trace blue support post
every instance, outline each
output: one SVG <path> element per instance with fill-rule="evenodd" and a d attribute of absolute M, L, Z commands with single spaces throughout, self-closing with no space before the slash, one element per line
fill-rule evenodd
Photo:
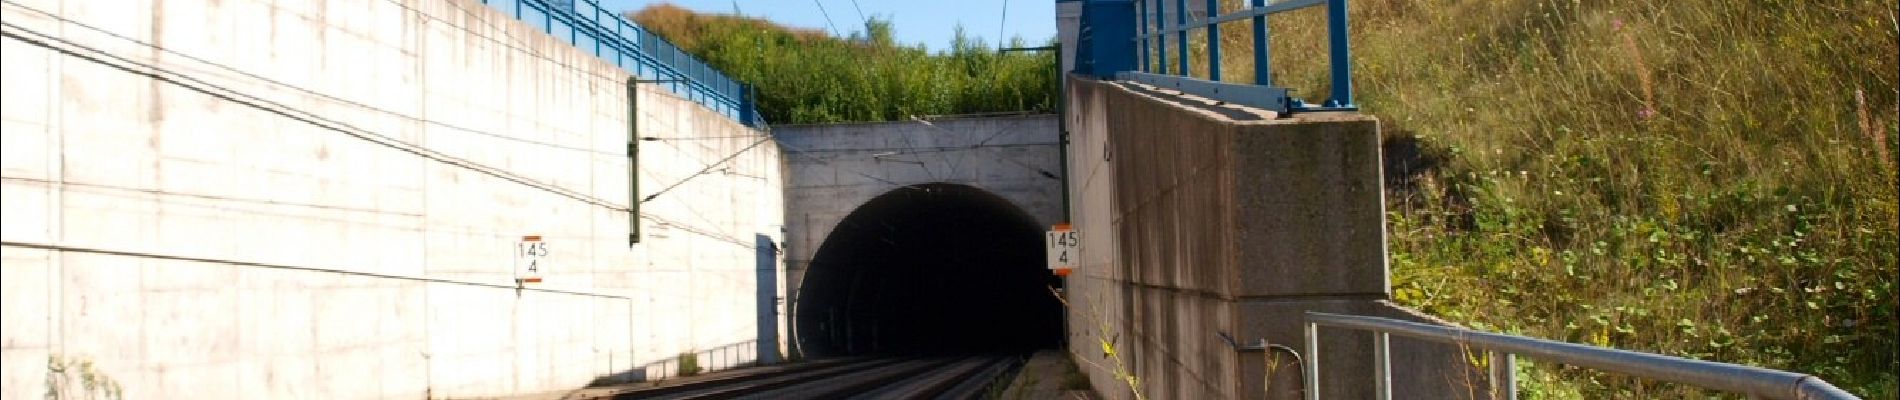
<path fill-rule="evenodd" d="M 1148 43 L 1148 38 L 1142 37 L 1139 41 L 1139 59 L 1140 71 L 1146 72 L 1150 71 L 1149 66 L 1150 59 L 1149 54 L 1150 49 Z M 1148 33 L 1147 18 L 1147 12 L 1144 1 L 1144 5 L 1140 5 L 1136 7 L 1139 14 L 1137 21 L 1139 28 L 1138 33 L 1144 36 Z"/>
<path fill-rule="evenodd" d="M 1271 86 L 1272 84 L 1270 65 L 1268 32 L 1265 15 L 1258 15 L 1252 18 L 1253 29 L 1254 68 L 1256 85 Z M 1266 4 L 1266 0 L 1251 0 L 1252 8 L 1263 8 Z"/>
<path fill-rule="evenodd" d="M 1179 70 L 1181 76 L 1191 76 L 1190 69 L 1187 28 L 1190 13 L 1188 9 L 1186 0 L 1177 0 L 1177 24 L 1176 29 L 1179 57 Z"/>
<path fill-rule="evenodd" d="M 1327 6 L 1332 84 L 1332 97 L 1323 104 L 1327 107 L 1355 107 L 1351 94 L 1350 63 L 1350 53 L 1348 41 L 1346 0 L 1327 0 Z"/>
<path fill-rule="evenodd" d="M 1210 22 L 1206 28 L 1206 35 L 1208 44 L 1209 74 L 1209 80 L 1218 82 L 1222 79 L 1221 67 L 1220 38 L 1218 28 L 1218 24 Z M 1218 0 L 1206 0 L 1207 10 L 1205 20 L 1211 21 L 1214 16 L 1218 15 Z"/>
<path fill-rule="evenodd" d="M 1112 80 L 1119 73 L 1134 71 L 1140 68 L 1134 39 L 1139 23 L 1137 19 L 1136 3 L 1130 0 L 1092 0 L 1084 3 L 1077 38 L 1074 73 Z"/>
<path fill-rule="evenodd" d="M 1165 0 L 1155 0 L 1155 22 L 1156 32 L 1162 36 L 1157 36 L 1155 41 L 1157 46 L 1156 54 L 1158 63 L 1154 72 L 1165 74 L 1169 72 L 1170 68 L 1167 55 L 1165 13 L 1164 6 Z"/>
<path fill-rule="evenodd" d="M 740 122 L 744 125 L 757 128 L 757 125 L 754 119 L 754 115 L 749 111 L 753 109 L 753 104 L 754 100 L 749 86 L 741 86 L 746 88 L 741 90 L 744 94 L 740 95 L 739 109 L 737 111 L 740 116 Z"/>

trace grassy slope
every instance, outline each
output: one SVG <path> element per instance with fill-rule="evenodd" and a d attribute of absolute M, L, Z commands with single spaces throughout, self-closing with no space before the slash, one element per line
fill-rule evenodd
<path fill-rule="evenodd" d="M 868 35 L 860 33 L 850 40 L 827 36 L 823 31 L 788 28 L 757 19 L 715 14 L 700 14 L 668 4 L 658 4 L 631 14 L 631 18 L 737 79 L 757 86 L 760 109 L 771 123 L 806 123 L 901 120 L 917 116 L 1009 111 L 1045 111 L 1055 109 L 1055 76 L 1053 54 L 1017 53 L 1002 55 L 974 40 L 960 39 L 955 47 L 935 54 L 920 46 L 904 46 L 893 42 L 890 23 L 872 19 Z"/>
<path fill-rule="evenodd" d="M 1810 372 L 1870 398 L 1896 398 L 1896 386 L 1896 223 L 1896 47 L 1895 1 L 1781 0 L 1360 0 L 1351 2 L 1356 94 L 1365 111 L 1386 122 L 1395 295 L 1399 301 L 1470 325 L 1547 338 Z M 1321 98 L 1326 91 L 1324 58 L 1292 56 L 1325 54 L 1320 10 L 1306 10 L 1271 19 L 1278 83 Z M 1530 366 L 1526 386 L 1547 398 L 1678 397 L 1684 389 L 1613 376 Z M 1245 22 L 1223 32 L 1228 80 L 1252 81 Z"/>

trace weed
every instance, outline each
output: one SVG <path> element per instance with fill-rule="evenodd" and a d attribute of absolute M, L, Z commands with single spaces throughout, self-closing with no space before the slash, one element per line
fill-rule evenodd
<path fill-rule="evenodd" d="M 700 366 L 697 353 L 686 352 L 688 353 L 682 353 L 677 356 L 678 372 L 678 376 L 694 376 L 704 371 Z"/>
<path fill-rule="evenodd" d="M 1079 357 L 1083 362 L 1096 369 L 1109 373 L 1120 383 L 1128 387 L 1133 396 L 1138 400 L 1146 400 L 1145 394 L 1142 388 L 1142 381 L 1130 370 L 1117 349 L 1118 336 L 1108 335 L 1114 329 L 1105 319 L 1101 318 L 1093 303 L 1090 303 L 1090 308 L 1081 314 L 1095 327 L 1097 334 L 1097 341 L 1103 353 L 1103 357 L 1114 365 L 1110 367 L 1084 357 Z M 1066 298 L 1054 288 L 1050 286 L 1049 291 L 1064 307 L 1074 311 L 1074 309 Z"/>
<path fill-rule="evenodd" d="M 92 400 L 96 399 L 119 400 L 124 398 L 123 388 L 116 380 L 96 369 L 93 362 L 89 359 L 81 357 L 69 358 L 58 355 L 50 355 L 47 362 L 46 384 L 47 388 L 44 397 L 49 400 L 80 399 Z M 78 388 L 72 387 L 77 382 Z"/>

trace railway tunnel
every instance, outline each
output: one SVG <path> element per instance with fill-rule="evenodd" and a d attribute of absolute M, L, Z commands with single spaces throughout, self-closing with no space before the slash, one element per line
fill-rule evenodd
<path fill-rule="evenodd" d="M 845 217 L 817 250 L 795 306 L 795 327 L 802 352 L 811 356 L 866 354 L 934 354 L 1007 352 L 1056 347 L 1062 335 L 1061 306 L 1049 289 L 1058 282 L 1044 266 L 1042 229 L 1034 218 L 1008 200 L 976 187 L 956 184 L 932 183 L 895 188 L 866 202 Z"/>

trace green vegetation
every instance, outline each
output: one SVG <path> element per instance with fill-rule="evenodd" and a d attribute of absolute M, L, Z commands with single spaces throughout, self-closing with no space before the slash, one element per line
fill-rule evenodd
<path fill-rule="evenodd" d="M 66 357 L 59 355 L 52 355 L 47 358 L 46 389 L 43 397 L 48 400 L 75 399 L 97 399 L 118 400 L 124 398 L 124 388 L 116 380 L 100 371 L 90 359 L 83 357 Z"/>
<path fill-rule="evenodd" d="M 1870 399 L 1900 397 L 1896 379 L 1896 251 L 1896 141 L 1896 1 L 1714 0 L 1377 0 L 1351 2 L 1356 94 L 1365 112 L 1381 117 L 1386 135 L 1393 277 L 1397 301 L 1474 327 L 1568 341 L 1812 373 Z M 1325 44 L 1322 11 L 1314 8 L 1271 19 L 1277 81 L 1318 102 L 1328 90 L 1323 57 Z M 1528 364 L 1522 377 L 1535 398 L 1701 398 L 1694 390 L 1619 376 Z M 1251 81 L 1245 21 L 1223 32 L 1224 70 Z"/>
<path fill-rule="evenodd" d="M 680 353 L 676 358 L 677 362 L 678 376 L 694 376 L 704 371 L 699 364 L 699 359 L 697 353 Z"/>
<path fill-rule="evenodd" d="M 867 23 L 868 34 L 861 32 L 842 40 L 819 31 L 787 28 L 757 19 L 727 15 L 705 15 L 662 3 L 636 12 L 630 18 L 738 80 L 756 86 L 758 107 L 771 124 L 905 120 L 915 116 L 1018 111 L 1054 111 L 1056 82 L 1054 53 L 999 52 L 959 33 L 950 50 L 934 54 L 923 47 L 898 45 L 892 38 L 893 26 L 886 20 L 873 19 Z M 1020 47 L 1024 42 L 1018 38 L 1009 46 Z"/>

